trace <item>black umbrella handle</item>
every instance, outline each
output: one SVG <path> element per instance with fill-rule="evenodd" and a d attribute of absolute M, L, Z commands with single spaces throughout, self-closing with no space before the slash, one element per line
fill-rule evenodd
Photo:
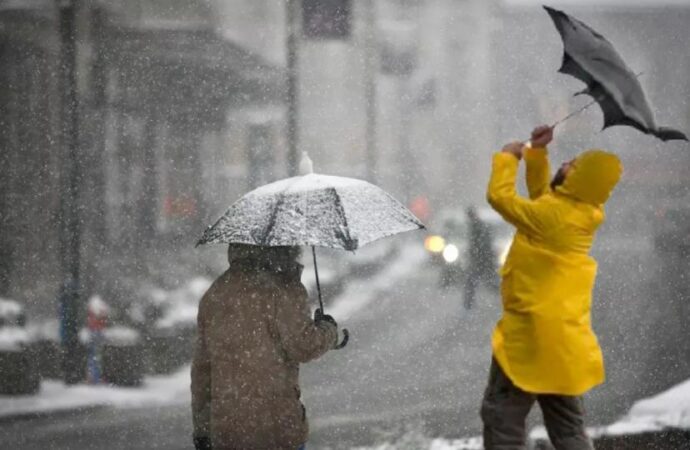
<path fill-rule="evenodd" d="M 315 246 L 312 246 L 312 251 L 316 282 L 318 295 L 319 305 L 322 314 L 325 314 L 322 299 L 318 269 L 316 257 Z M 333 348 L 337 349 L 341 349 L 346 346 L 349 341 L 349 333 L 348 329 L 342 329 L 343 337 L 342 341 Z"/>
<path fill-rule="evenodd" d="M 343 337 L 342 341 L 334 347 L 336 348 L 334 349 L 341 349 L 346 346 L 349 341 L 349 333 L 348 329 L 342 329 Z"/>
<path fill-rule="evenodd" d="M 316 282 L 318 295 L 319 305 L 320 308 L 322 313 L 325 313 L 324 310 L 320 285 L 317 263 L 315 250 L 315 246 L 312 246 L 313 261 L 314 265 Z"/>

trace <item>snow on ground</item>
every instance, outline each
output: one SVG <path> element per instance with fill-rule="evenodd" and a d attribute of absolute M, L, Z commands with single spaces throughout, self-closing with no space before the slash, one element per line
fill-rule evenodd
<path fill-rule="evenodd" d="M 481 437 L 473 437 L 471 438 L 448 440 L 439 438 L 428 440 L 412 440 L 408 441 L 404 440 L 393 443 L 388 443 L 380 444 L 370 447 L 355 447 L 350 450 L 441 450 L 483 450 L 483 442 Z"/>
<path fill-rule="evenodd" d="M 190 402 L 190 370 L 188 365 L 172 375 L 146 377 L 142 386 L 129 388 L 103 385 L 96 386 L 86 385 L 66 386 L 62 382 L 53 380 L 43 380 L 40 392 L 32 396 L 0 396 L 0 417 L 36 413 L 45 413 L 72 410 L 97 406 L 108 406 L 120 408 L 133 408 L 147 406 Z M 425 255 L 422 247 L 417 245 L 407 245 L 402 248 L 400 257 L 372 278 L 356 283 L 345 291 L 328 312 L 344 319 L 363 307 L 375 297 L 377 291 L 388 287 L 417 269 L 424 260 Z M 165 300 L 170 304 L 159 324 L 161 326 L 169 326 L 182 322 L 195 320 L 198 302 L 201 296 L 212 282 L 206 278 L 196 278 L 178 290 L 167 292 L 161 292 L 161 302 Z"/>
<path fill-rule="evenodd" d="M 190 402 L 190 367 L 187 366 L 170 375 L 146 377 L 141 387 L 121 387 L 105 385 L 87 385 L 83 384 L 68 386 L 62 382 L 54 380 L 43 380 L 39 393 L 31 396 L 0 396 L 0 417 L 39 413 L 47 413 L 77 410 L 81 408 L 104 406 L 119 408 L 134 408 L 177 404 Z"/>
<path fill-rule="evenodd" d="M 614 435 L 619 434 L 663 429 L 668 427 L 675 428 L 690 429 L 690 378 L 668 390 L 651 397 L 637 401 L 632 407 L 627 415 L 613 424 L 598 430 L 600 434 Z"/>
<path fill-rule="evenodd" d="M 358 311 L 367 306 L 372 300 L 376 298 L 379 292 L 391 289 L 397 283 L 402 279 L 417 271 L 421 265 L 427 258 L 424 248 L 418 242 L 414 241 L 401 246 L 401 254 L 392 263 L 382 269 L 374 276 L 361 282 L 350 282 L 342 294 L 340 294 L 328 310 L 328 314 L 338 318 L 338 320 L 347 320 Z"/>
<path fill-rule="evenodd" d="M 690 378 L 668 390 L 651 397 L 639 400 L 634 404 L 626 415 L 613 424 L 605 426 L 588 428 L 588 432 L 592 437 L 605 436 L 611 436 L 659 431 L 665 428 L 678 428 L 690 430 Z M 547 434 L 543 426 L 533 428 L 530 434 L 530 439 L 547 439 Z"/>

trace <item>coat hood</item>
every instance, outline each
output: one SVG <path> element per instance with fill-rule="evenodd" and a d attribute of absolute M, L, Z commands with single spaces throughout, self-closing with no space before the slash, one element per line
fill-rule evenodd
<path fill-rule="evenodd" d="M 303 266 L 298 262 L 301 252 L 300 247 L 290 247 L 286 246 L 272 247 L 234 243 L 228 245 L 228 260 L 231 270 L 238 270 L 248 272 L 260 271 L 265 272 L 273 272 L 300 279 Z"/>
<path fill-rule="evenodd" d="M 623 169 L 622 164 L 617 156 L 609 152 L 597 149 L 582 152 L 575 160 L 572 168 L 562 185 L 557 187 L 556 191 L 584 202 L 600 206 L 606 202 L 621 176 Z"/>

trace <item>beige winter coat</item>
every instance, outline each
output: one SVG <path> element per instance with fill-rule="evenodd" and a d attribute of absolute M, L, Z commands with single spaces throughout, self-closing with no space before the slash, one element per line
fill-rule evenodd
<path fill-rule="evenodd" d="M 338 332 L 333 324 L 324 321 L 316 323 L 311 319 L 307 303 L 307 293 L 300 281 L 300 269 L 288 274 L 252 269 L 236 264 L 216 280 L 201 300 L 198 315 L 198 337 L 191 375 L 192 405 L 195 436 L 210 436 L 214 450 L 237 449 L 296 449 L 307 440 L 308 426 L 298 384 L 299 364 L 319 357 L 335 346 Z"/>

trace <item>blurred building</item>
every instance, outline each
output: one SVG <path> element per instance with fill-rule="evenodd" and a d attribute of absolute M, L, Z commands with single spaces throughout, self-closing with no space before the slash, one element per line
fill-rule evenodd
<path fill-rule="evenodd" d="M 60 118 L 57 68 L 59 63 L 59 46 L 53 8 L 48 2 L 28 1 L 2 1 L 0 5 L 0 130 L 0 255 L 0 292 L 4 295 L 26 294 L 43 297 L 54 295 L 59 273 L 57 253 L 58 237 L 56 221 L 60 199 Z"/>
<path fill-rule="evenodd" d="M 90 288 L 123 292 L 143 277 L 176 279 L 200 268 L 192 245 L 204 226 L 249 188 L 287 176 L 286 73 L 286 3 L 273 0 L 80 0 L 77 25 L 81 187 L 84 268 Z M 527 139 L 532 126 L 557 120 L 584 102 L 570 96 L 583 87 L 578 81 L 557 73 L 562 49 L 558 34 L 538 3 L 525 0 L 349 0 L 347 33 L 333 40 L 300 34 L 301 15 L 297 14 L 298 127 L 299 149 L 310 153 L 318 172 L 372 179 L 404 202 L 422 199 L 432 215 L 442 209 L 482 203 L 492 152 L 507 140 Z M 49 0 L 0 0 L 0 203 L 0 294 L 48 302 L 61 282 L 58 253 L 60 199 L 65 180 L 61 140 L 60 51 L 56 2 Z M 566 9 L 606 35 L 635 70 L 644 71 L 641 80 L 656 110 L 659 122 L 690 131 L 689 81 L 688 28 L 690 9 L 680 6 L 635 7 L 603 3 L 598 6 L 569 4 Z M 594 108 L 559 127 L 553 157 L 564 161 L 586 147 L 607 147 L 622 154 L 627 172 L 613 200 L 610 219 L 644 234 L 659 199 L 685 195 L 689 168 L 684 144 L 663 144 L 632 129 L 619 128 L 596 133 L 600 113 Z"/>
<path fill-rule="evenodd" d="M 273 178 L 270 166 L 284 167 L 278 147 L 282 137 L 283 70 L 219 33 L 211 4 L 201 1 L 105 1 L 79 1 L 75 26 L 77 44 L 78 152 L 82 269 L 85 288 L 117 296 L 133 291 L 128 284 L 147 276 L 155 277 L 165 256 L 193 248 L 194 236 L 200 235 L 206 222 L 245 189 Z M 6 1 L 0 1 L 0 72 L 3 113 L 0 125 L 2 180 L 0 186 L 0 291 L 48 312 L 62 275 L 58 255 L 60 203 L 66 181 L 61 129 L 60 42 L 57 3 L 50 1 Z"/>
<path fill-rule="evenodd" d="M 300 33 L 301 17 L 297 19 L 298 43 L 297 68 L 298 74 L 299 148 L 310 153 L 318 172 L 372 179 L 406 203 L 421 195 L 433 199 L 433 207 L 440 208 L 448 202 L 480 201 L 484 194 L 474 175 L 489 167 L 480 148 L 493 145 L 491 90 L 492 59 L 489 50 L 496 27 L 497 1 L 470 0 L 353 0 L 349 4 L 350 34 L 337 39 L 315 39 Z M 259 52 L 267 59 L 285 64 L 286 16 L 272 0 L 218 0 L 225 34 Z M 368 143 L 367 133 L 373 134 L 373 143 Z"/>

